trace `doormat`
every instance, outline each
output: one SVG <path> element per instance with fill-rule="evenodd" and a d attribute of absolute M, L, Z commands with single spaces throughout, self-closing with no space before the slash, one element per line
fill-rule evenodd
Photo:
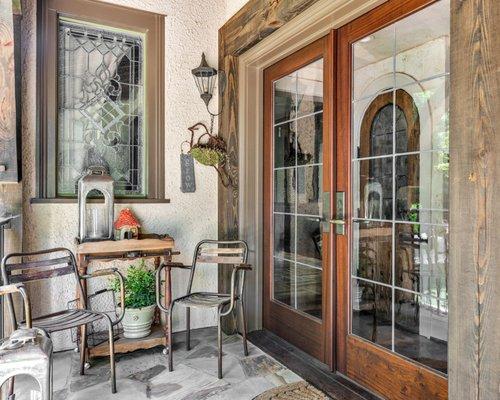
<path fill-rule="evenodd" d="M 330 400 L 332 399 L 316 388 L 305 381 L 302 381 L 293 383 L 274 388 L 263 393 L 254 398 L 254 400 Z"/>

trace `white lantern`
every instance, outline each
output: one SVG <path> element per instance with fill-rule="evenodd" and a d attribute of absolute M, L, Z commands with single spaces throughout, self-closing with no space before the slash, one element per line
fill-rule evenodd
<path fill-rule="evenodd" d="M 87 170 L 87 174 L 80 179 L 78 184 L 79 222 L 79 239 L 80 243 L 90 241 L 109 240 L 113 240 L 114 199 L 114 181 L 103 166 L 92 166 Z M 97 193 L 98 191 L 104 198 L 104 203 L 90 202 L 89 195 Z"/>

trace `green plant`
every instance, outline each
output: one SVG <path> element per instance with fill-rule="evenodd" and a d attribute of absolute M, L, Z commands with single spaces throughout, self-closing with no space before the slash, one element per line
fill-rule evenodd
<path fill-rule="evenodd" d="M 128 269 L 126 278 L 124 278 L 125 294 L 125 308 L 141 308 L 150 306 L 155 304 L 156 300 L 155 289 L 155 273 L 147 268 L 144 260 L 141 260 L 138 266 L 131 265 Z M 116 277 L 112 284 L 112 288 L 114 291 L 119 293 L 120 289 L 120 285 L 119 281 Z"/>

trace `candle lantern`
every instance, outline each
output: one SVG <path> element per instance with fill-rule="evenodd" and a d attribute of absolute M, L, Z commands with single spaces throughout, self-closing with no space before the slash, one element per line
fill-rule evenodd
<path fill-rule="evenodd" d="M 103 166 L 93 166 L 88 169 L 86 174 L 78 182 L 79 223 L 79 242 L 106 240 L 113 240 L 114 200 L 114 181 Z M 89 198 L 95 195 L 99 195 L 104 197 L 104 204 L 100 203 L 93 203 L 89 202 Z"/>

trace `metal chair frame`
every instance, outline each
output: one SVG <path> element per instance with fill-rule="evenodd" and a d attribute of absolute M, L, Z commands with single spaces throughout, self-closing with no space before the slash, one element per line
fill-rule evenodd
<path fill-rule="evenodd" d="M 42 339 L 38 338 L 36 343 L 28 345 L 24 345 L 19 349 L 6 351 L 3 356 L 7 359 L 6 363 L 9 367 L 7 372 L 0 370 L 0 387 L 7 381 L 8 385 L 7 391 L 9 400 L 15 400 L 14 389 L 14 379 L 16 375 L 27 374 L 33 377 L 38 382 L 41 392 L 42 400 L 52 400 L 52 375 L 53 371 L 52 366 L 52 344 L 45 332 L 37 329 L 43 337 Z M 24 312 L 26 316 L 26 330 L 32 329 L 31 308 L 29 297 L 25 288 L 22 283 L 15 284 L 0 286 L 0 296 L 11 296 L 16 293 L 20 294 L 23 300 L 24 308 Z M 32 358 L 37 351 L 45 355 L 46 358 L 42 358 L 38 359 Z M 23 360 L 18 355 L 30 356 L 27 360 Z"/>
<path fill-rule="evenodd" d="M 116 377 L 113 327 L 122 321 L 125 308 L 114 322 L 107 313 L 88 310 L 85 292 L 81 281 L 98 277 L 115 275 L 119 280 L 121 304 L 124 304 L 125 297 L 123 276 L 116 268 L 102 269 L 86 275 L 79 275 L 75 255 L 67 248 L 56 248 L 47 250 L 25 253 L 13 253 L 4 257 L 1 264 L 2 278 L 5 284 L 20 283 L 43 280 L 65 275 L 74 275 L 80 302 L 78 309 L 68 310 L 68 309 L 41 316 L 31 320 L 33 326 L 44 331 L 49 336 L 53 332 L 76 328 L 81 328 L 80 345 L 80 374 L 84 376 L 87 351 L 87 342 L 86 325 L 103 318 L 108 324 L 111 379 L 111 392 L 116 394 Z M 7 304 L 11 316 L 12 326 L 17 328 L 27 326 L 30 319 L 26 318 L 26 322 L 18 322 L 15 313 L 11 294 L 7 294 Z M 54 258 L 49 256 L 61 252 L 65 256 Z M 32 260 L 41 256 L 48 256 L 49 258 L 38 260 Z M 21 258 L 21 262 L 11 262 L 12 259 Z M 11 273 L 15 271 L 21 271 L 20 275 Z M 30 261 L 22 261 L 27 257 Z"/>
<path fill-rule="evenodd" d="M 240 240 L 234 241 L 203 240 L 196 245 L 191 266 L 172 262 L 164 263 L 158 268 L 156 276 L 156 287 L 157 304 L 160 309 L 167 314 L 167 322 L 169 344 L 168 361 L 168 370 L 173 371 L 173 361 L 172 318 L 174 306 L 178 304 L 186 308 L 186 349 L 190 351 L 190 308 L 217 308 L 218 350 L 218 377 L 222 380 L 222 331 L 221 322 L 222 318 L 231 314 L 237 305 L 240 305 L 241 327 L 243 342 L 244 354 L 248 357 L 248 351 L 245 312 L 243 295 L 245 278 L 245 272 L 253 269 L 247 264 L 248 248 L 246 242 Z M 192 292 L 193 281 L 198 263 L 212 263 L 219 265 L 232 265 L 231 289 L 230 294 L 206 292 Z M 191 270 L 186 295 L 173 300 L 168 308 L 163 305 L 160 298 L 161 288 L 161 271 L 165 268 L 177 268 Z M 203 252 L 205 246 L 212 249 L 209 254 Z M 210 247 L 214 244 L 218 247 Z"/>

